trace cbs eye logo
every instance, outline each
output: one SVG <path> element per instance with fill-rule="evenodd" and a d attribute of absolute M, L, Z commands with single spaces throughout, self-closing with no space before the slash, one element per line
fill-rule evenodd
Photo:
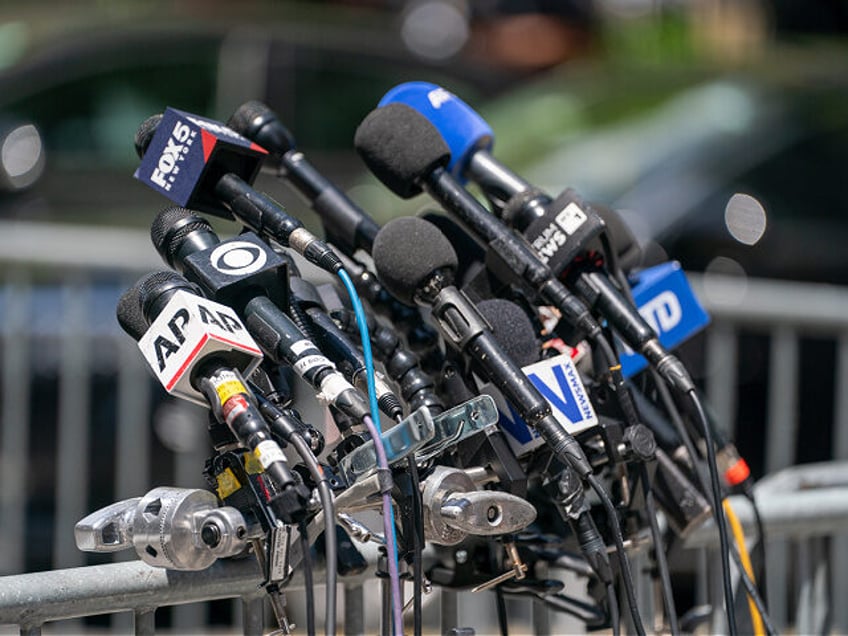
<path fill-rule="evenodd" d="M 260 270 L 265 264 L 267 260 L 267 253 L 254 243 L 243 241 L 231 241 L 216 248 L 210 255 L 210 264 L 218 271 L 226 275 L 239 276 L 251 274 Z"/>

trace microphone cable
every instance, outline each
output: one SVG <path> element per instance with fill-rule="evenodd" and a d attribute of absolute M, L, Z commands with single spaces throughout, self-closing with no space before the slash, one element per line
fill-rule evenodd
<path fill-rule="evenodd" d="M 303 438 L 296 434 L 291 441 L 296 450 L 301 456 L 307 468 L 317 482 L 319 495 L 324 512 L 325 524 L 324 538 L 325 556 L 325 582 L 326 586 L 325 605 L 325 633 L 329 636 L 334 636 L 336 632 L 336 618 L 337 596 L 336 592 L 337 572 L 337 538 L 335 528 L 336 520 L 333 496 L 326 475 Z"/>
<path fill-rule="evenodd" d="M 412 563 L 413 571 L 413 628 L 414 636 L 421 636 L 422 632 L 423 590 L 423 559 L 424 539 L 423 516 L 423 504 L 419 472 L 413 454 L 407 457 L 407 468 L 410 478 L 412 494 L 412 509 L 413 559 Z"/>
<path fill-rule="evenodd" d="M 699 397 L 695 391 L 691 390 L 686 394 L 693 406 L 701 426 L 705 444 L 707 464 L 714 505 L 714 513 L 719 532 L 720 552 L 725 603 L 729 632 L 730 636 L 736 636 L 737 630 L 735 616 L 734 598 L 729 559 L 730 547 L 728 536 L 726 519 L 722 503 L 723 499 L 721 491 L 720 477 L 717 466 L 715 450 L 711 428 Z"/>
<path fill-rule="evenodd" d="M 315 635 L 315 609 L 314 604 L 312 558 L 311 555 L 311 547 L 309 542 L 306 523 L 302 520 L 298 525 L 301 543 L 301 548 L 303 555 L 302 568 L 303 566 L 306 608 L 307 634 Z"/>
<path fill-rule="evenodd" d="M 630 563 L 626 553 L 622 534 L 614 504 L 598 479 L 594 474 L 589 474 L 584 479 L 596 493 L 605 509 L 609 527 L 616 546 L 616 552 L 620 567 L 622 584 L 624 588 L 635 630 L 638 636 L 645 636 L 645 631 L 638 607 Z"/>
<path fill-rule="evenodd" d="M 336 521 L 336 513 L 333 495 L 327 477 L 309 445 L 300 433 L 292 428 L 284 413 L 262 394 L 258 387 L 251 385 L 260 412 L 270 424 L 273 432 L 279 433 L 292 446 L 301 458 L 312 478 L 316 483 L 324 515 L 325 535 L 324 547 L 325 555 L 325 581 L 326 585 L 325 602 L 325 636 L 335 636 L 337 616 L 337 594 L 338 564 L 337 559 L 338 549 L 335 529 Z"/>
<path fill-rule="evenodd" d="M 724 510 L 737 547 L 744 570 L 755 584 L 756 582 L 750 558 L 745 541 L 744 531 L 729 501 L 725 499 L 723 503 Z M 752 622 L 753 632 L 755 636 L 764 636 L 765 632 L 762 619 L 753 600 L 749 596 L 747 600 Z"/>
<path fill-rule="evenodd" d="M 692 470 L 698 481 L 705 496 L 712 499 L 711 504 L 715 509 L 717 505 L 709 482 L 698 467 L 697 460 L 698 454 L 668 388 L 655 370 L 650 370 L 657 391 L 670 418 L 684 444 L 692 462 Z M 763 599 L 756 587 L 743 567 L 740 556 L 736 550 L 729 549 L 729 553 L 733 558 L 739 572 L 740 579 L 748 594 L 755 604 L 762 620 L 767 634 L 774 635 L 779 633 L 772 622 Z"/>
<path fill-rule="evenodd" d="M 656 564 L 660 581 L 663 600 L 668 618 L 670 631 L 673 636 L 681 633 L 680 632 L 669 568 L 662 542 L 662 536 L 658 524 L 656 507 L 647 469 L 643 463 L 639 463 L 639 478 L 641 485 L 654 546 Z"/>
<path fill-rule="evenodd" d="M 762 597 L 767 598 L 766 576 L 765 527 L 752 489 L 749 485 L 744 488 L 743 494 L 752 506 L 758 535 L 758 539 L 752 551 L 755 562 L 759 563 L 759 570 L 760 574 L 758 588 Z"/>
<path fill-rule="evenodd" d="M 606 591 L 609 608 L 609 616 L 611 624 L 612 636 L 620 636 L 620 616 L 617 596 L 614 583 L 612 581 L 606 585 Z"/>
<path fill-rule="evenodd" d="M 386 539 L 388 570 L 391 589 L 392 618 L 395 626 L 393 634 L 403 634 L 402 603 L 397 553 L 397 545 L 393 511 L 391 499 L 391 472 L 388 465 L 386 452 L 381 440 L 380 433 L 370 416 L 365 416 L 362 420 L 374 442 L 374 446 L 377 462 L 377 472 L 382 498 L 383 526 Z"/>
<path fill-rule="evenodd" d="M 672 635 L 679 634 L 679 629 L 668 563 L 663 548 L 662 536 L 657 523 L 653 495 L 650 487 L 648 473 L 643 462 L 640 462 L 639 478 L 642 484 L 650 530 L 655 550 L 656 562 L 663 600 L 669 619 L 669 624 Z M 638 424 L 638 417 L 634 403 L 621 373 L 621 367 L 614 349 L 607 339 L 601 334 L 592 344 L 597 344 L 607 362 L 610 378 L 617 400 L 630 424 Z M 625 588 L 629 603 L 633 602 L 626 586 Z"/>
<path fill-rule="evenodd" d="M 662 549 L 662 539 L 656 520 L 656 511 L 653 505 L 653 499 L 648 482 L 647 471 L 642 463 L 640 474 L 640 478 L 647 493 L 645 498 L 651 533 L 657 557 L 656 564 L 659 574 L 663 598 L 669 617 L 669 624 L 673 634 L 679 633 L 668 564 Z M 628 559 L 624 551 L 623 540 L 614 507 L 606 493 L 602 496 L 599 491 L 600 484 L 589 483 L 602 499 L 616 543 L 616 550 L 620 565 L 623 586 L 637 633 L 645 633 L 638 610 L 634 585 Z M 607 363 L 611 383 L 618 402 L 631 424 L 639 421 L 636 412 L 621 373 L 621 367 L 613 347 L 602 334 L 592 341 L 598 347 Z"/>
<path fill-rule="evenodd" d="M 366 369 L 366 377 L 371 414 L 370 418 L 362 418 L 374 442 L 377 457 L 381 491 L 383 491 L 383 520 L 386 537 L 389 575 L 392 592 L 392 612 L 395 625 L 395 633 L 403 633 L 401 588 L 400 586 L 396 528 L 391 498 L 391 475 L 381 434 L 372 351 L 365 312 L 352 280 L 345 269 L 341 268 L 337 273 L 347 292 L 351 302 L 359 329 Z"/>

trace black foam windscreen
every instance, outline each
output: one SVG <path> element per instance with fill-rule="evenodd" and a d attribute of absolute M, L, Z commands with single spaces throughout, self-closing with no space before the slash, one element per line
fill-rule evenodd
<path fill-rule="evenodd" d="M 457 276 L 457 281 L 463 279 L 466 271 L 474 264 L 484 262 L 486 254 L 484 248 L 474 240 L 473 236 L 458 223 L 448 216 L 431 211 L 420 214 L 420 217 L 436 226 L 446 237 L 453 246 L 458 259 Z"/>
<path fill-rule="evenodd" d="M 390 293 L 403 302 L 413 305 L 415 292 L 430 280 L 435 271 L 448 269 L 455 270 L 457 266 L 457 256 L 449 241 L 439 229 L 432 224 L 422 219 L 414 217 L 400 217 L 390 221 L 382 227 L 375 239 L 372 251 L 372 256 L 378 278 Z"/>
<path fill-rule="evenodd" d="M 158 113 L 147 118 L 139 125 L 134 138 L 134 145 L 139 158 L 143 158 L 159 124 L 163 117 L 163 113 Z"/>
<path fill-rule="evenodd" d="M 517 304 L 508 300 L 497 298 L 483 300 L 477 304 L 478 311 L 484 316 L 491 326 L 493 335 L 506 354 L 519 366 L 523 367 L 538 361 L 540 357 L 541 347 L 541 342 L 536 333 L 532 322 L 524 310 Z"/>
<path fill-rule="evenodd" d="M 376 109 L 367 115 L 357 129 L 354 140 L 355 148 L 367 166 L 382 183 L 400 197 L 410 198 L 422 192 L 420 181 L 438 167 L 446 166 L 450 159 L 450 150 L 437 129 L 420 113 L 407 105 L 399 103 L 392 103 Z"/>
<path fill-rule="evenodd" d="M 148 325 L 141 308 L 139 285 L 134 285 L 123 293 L 118 302 L 116 309 L 116 317 L 119 324 L 123 330 L 135 340 L 137 341 L 143 336 L 147 329 Z"/>

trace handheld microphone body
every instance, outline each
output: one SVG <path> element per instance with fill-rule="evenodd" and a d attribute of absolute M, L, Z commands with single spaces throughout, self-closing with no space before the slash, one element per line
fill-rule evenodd
<path fill-rule="evenodd" d="M 144 121 L 137 134 L 136 145 L 143 159 L 134 177 L 183 207 L 189 207 L 230 219 L 234 217 L 258 233 L 266 233 L 285 247 L 290 247 L 322 269 L 335 273 L 342 268 L 341 262 L 327 245 L 304 228 L 301 222 L 287 214 L 278 203 L 250 186 L 267 151 L 218 122 L 168 108 L 154 127 Z"/>
<path fill-rule="evenodd" d="M 490 330 L 488 323 L 462 292 L 452 286 L 452 271 L 456 266 L 456 256 L 449 242 L 435 226 L 420 218 L 405 217 L 392 220 L 382 228 L 374 245 L 374 260 L 378 275 L 388 290 L 401 299 L 431 306 L 431 316 L 447 343 L 469 356 L 516 408 L 524 421 L 536 428 L 558 458 L 571 466 L 582 478 L 592 473 L 592 468 L 575 438 L 553 417 L 549 404 L 516 364 L 505 354 Z"/>
<path fill-rule="evenodd" d="M 249 449 L 271 480 L 275 490 L 267 495 L 275 513 L 288 523 L 304 518 L 310 491 L 296 478 L 288 467 L 285 457 L 261 415 L 251 401 L 251 394 L 244 384 L 239 366 L 249 373 L 261 361 L 261 352 L 254 346 L 248 351 L 245 342 L 252 342 L 238 319 L 229 308 L 198 297 L 189 282 L 175 272 L 160 272 L 140 280 L 137 294 L 124 296 L 118 310 L 120 315 L 152 316 L 153 320 L 148 330 L 139 340 L 139 346 L 151 368 L 169 392 L 211 408 L 217 419 L 225 423 L 240 444 Z M 172 360 L 164 359 L 156 353 L 168 333 L 180 344 Z M 221 329 L 228 331 L 229 338 L 221 338 Z M 245 359 L 251 360 L 245 367 Z"/>
<path fill-rule="evenodd" d="M 169 208 L 161 212 L 154 221 L 151 231 L 155 246 L 165 260 L 184 272 L 206 292 L 215 295 L 223 288 L 239 314 L 244 316 L 247 329 L 265 353 L 276 362 L 286 362 L 332 404 L 358 421 L 369 412 L 367 401 L 347 380 L 279 307 L 274 297 L 288 296 L 280 291 L 273 293 L 285 268 L 280 269 L 275 258 L 284 263 L 273 250 L 256 237 L 242 235 L 231 241 L 221 242 L 205 220 L 188 210 L 180 208 Z M 266 275 L 269 262 L 275 274 L 272 278 Z"/>

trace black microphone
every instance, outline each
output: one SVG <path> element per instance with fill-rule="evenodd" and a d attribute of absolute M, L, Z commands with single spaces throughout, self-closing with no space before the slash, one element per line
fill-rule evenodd
<path fill-rule="evenodd" d="M 575 477 L 570 468 L 565 468 L 554 481 L 556 485 L 552 489 L 552 498 L 564 520 L 569 524 L 587 561 L 603 584 L 609 584 L 613 579 L 612 571 L 605 544 L 592 518 L 583 496 L 582 484 Z M 541 340 L 536 334 L 532 322 L 523 309 L 515 303 L 504 299 L 488 299 L 478 303 L 477 308 L 492 326 L 492 334 L 510 358 L 521 368 L 539 362 L 541 350 Z"/>
<path fill-rule="evenodd" d="M 358 248 L 369 252 L 379 229 L 379 225 L 334 184 L 318 172 L 297 148 L 295 138 L 268 106 L 258 101 L 250 101 L 237 108 L 227 123 L 232 129 L 259 144 L 270 152 L 271 158 L 276 161 L 281 176 L 304 197 L 321 219 L 329 241 L 340 248 L 351 257 Z"/>
<path fill-rule="evenodd" d="M 473 110 L 453 95 L 446 93 L 438 110 L 420 96 L 431 89 L 426 85 L 411 84 L 394 89 L 393 101 L 382 108 L 403 107 L 412 110 L 429 125 L 428 133 L 436 135 L 446 144 L 439 128 L 430 122 L 436 120 L 462 154 L 454 163 L 454 170 L 476 181 L 496 203 L 493 207 L 507 223 L 522 233 L 558 277 L 605 227 L 600 215 L 569 189 L 554 199 L 496 161 L 488 151 L 493 142 L 493 132 Z M 655 332 L 621 292 L 599 271 L 583 271 L 578 268 L 568 276 L 569 284 L 591 308 L 596 309 L 609 321 L 630 347 L 642 354 L 669 383 L 684 394 L 696 387 L 682 363 L 662 346 Z M 613 219 L 619 232 L 625 225 Z M 405 105 L 407 101 L 416 105 L 417 110 Z"/>
<path fill-rule="evenodd" d="M 167 208 L 154 219 L 151 229 L 154 244 L 162 257 L 203 289 L 204 293 L 215 296 L 223 289 L 239 314 L 243 315 L 248 330 L 264 352 L 277 363 L 286 362 L 328 402 L 358 422 L 370 412 L 367 401 L 303 333 L 266 292 L 275 288 L 281 274 L 274 264 L 275 277 L 271 277 L 266 268 L 280 258 L 266 243 L 248 233 L 221 243 L 206 220 L 185 208 Z"/>
<path fill-rule="evenodd" d="M 424 189 L 487 244 L 488 267 L 500 278 L 527 285 L 541 296 L 545 302 L 558 308 L 568 323 L 584 331 L 591 340 L 601 337 L 601 328 L 586 307 L 558 281 L 524 239 L 509 230 L 456 181 L 444 167 L 450 159 L 450 152 L 436 129 L 417 111 L 403 104 L 393 103 L 374 110 L 365 118 L 356 131 L 355 147 L 369 168 L 391 191 L 403 198 L 409 198 L 418 194 Z"/>
<path fill-rule="evenodd" d="M 453 272 L 457 262 L 452 246 L 436 227 L 420 218 L 406 217 L 392 220 L 381 229 L 374 244 L 373 255 L 377 274 L 388 290 L 403 301 L 431 306 L 431 315 L 446 342 L 472 358 L 494 384 L 517 409 L 524 421 L 536 428 L 559 460 L 573 467 L 581 477 L 591 474 L 592 468 L 576 440 L 553 416 L 548 403 L 516 364 L 506 356 L 492 334 L 487 323 L 474 306 L 452 283 Z"/>
<path fill-rule="evenodd" d="M 218 122 L 168 108 L 163 115 L 155 115 L 143 122 L 136 133 L 135 146 L 143 160 L 133 176 L 181 206 L 187 206 L 226 218 L 235 217 L 255 232 L 268 235 L 285 247 L 290 247 L 317 266 L 335 274 L 343 267 L 337 255 L 322 241 L 305 229 L 299 220 L 287 214 L 281 205 L 268 196 L 255 190 L 250 186 L 267 151 Z"/>
<path fill-rule="evenodd" d="M 506 355 L 520 367 L 525 367 L 538 361 L 541 353 L 541 342 L 531 321 L 524 309 L 514 302 L 499 298 L 493 298 L 480 301 L 476 305 L 477 309 L 491 326 L 493 335 L 502 347 Z"/>
<path fill-rule="evenodd" d="M 370 254 L 373 242 L 381 226 L 334 184 L 318 172 L 297 148 L 295 138 L 267 105 L 255 100 L 241 105 L 227 122 L 232 129 L 268 150 L 282 177 L 302 195 L 321 219 L 327 240 L 351 259 L 358 248 Z M 345 265 L 359 293 L 370 302 L 374 309 L 408 326 L 407 335 L 410 346 L 418 350 L 429 367 L 434 368 L 442 364 L 436 349 L 438 344 L 416 310 L 402 306 L 382 291 L 373 274 L 356 262 Z"/>
<path fill-rule="evenodd" d="M 192 346 L 194 338 L 191 331 L 201 329 L 204 335 L 198 340 L 202 343 L 218 339 L 216 328 L 203 326 L 203 316 L 218 312 L 215 303 L 197 297 L 197 288 L 176 272 L 155 272 L 143 278 L 120 299 L 117 310 L 119 322 L 136 339 L 138 326 L 145 322 L 151 323 L 138 342 L 144 352 L 144 343 L 180 334 L 185 340 L 181 344 L 192 349 L 182 366 L 192 387 L 203 396 L 218 420 L 224 422 L 241 445 L 251 451 L 271 480 L 275 491 L 269 494 L 269 500 L 276 514 L 288 524 L 304 518 L 310 496 L 309 491 L 288 467 L 285 456 L 252 401 L 253 396 L 243 383 L 242 376 L 232 365 L 232 353 L 238 349 L 229 341 L 222 342 L 223 347 Z M 197 302 L 199 323 L 185 306 Z M 160 370 L 155 363 L 150 365 L 158 377 Z M 149 364 L 151 359 L 145 355 Z"/>

